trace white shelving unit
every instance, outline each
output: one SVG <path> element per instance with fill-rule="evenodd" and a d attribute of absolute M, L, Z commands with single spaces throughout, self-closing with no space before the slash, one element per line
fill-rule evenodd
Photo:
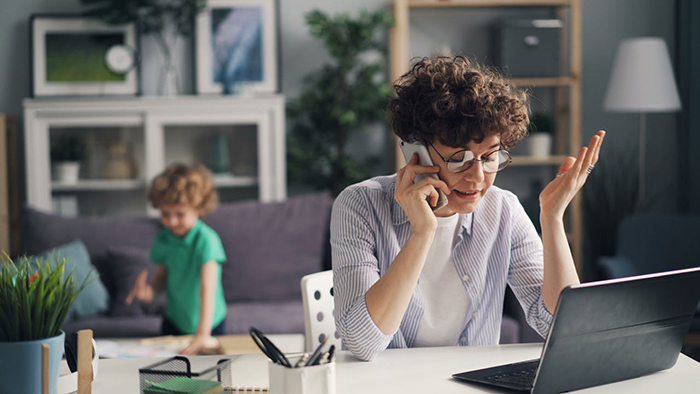
<path fill-rule="evenodd" d="M 256 198 L 262 201 L 279 201 L 286 198 L 285 132 L 284 128 L 285 104 L 283 95 L 251 96 L 194 96 L 168 97 L 42 99 L 28 99 L 24 101 L 25 130 L 25 150 L 27 177 L 27 200 L 30 205 L 41 210 L 52 211 L 52 198 L 59 196 L 72 196 L 78 200 L 79 214 L 101 214 L 146 213 L 150 211 L 145 196 L 149 181 L 168 165 L 176 162 L 209 164 L 214 135 L 221 133 L 229 151 L 230 171 L 222 174 L 215 174 L 214 180 L 223 202 L 244 198 Z M 63 183 L 51 179 L 50 145 L 53 137 L 64 134 L 77 135 L 88 145 L 88 158 L 82 165 L 81 176 L 77 183 Z M 131 160 L 136 169 L 133 177 L 126 179 L 108 179 L 100 172 L 105 163 L 106 145 L 112 142 L 127 142 L 132 152 Z"/>

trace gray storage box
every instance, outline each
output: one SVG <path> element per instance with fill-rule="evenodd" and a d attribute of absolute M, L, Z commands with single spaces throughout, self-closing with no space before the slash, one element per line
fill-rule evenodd
<path fill-rule="evenodd" d="M 559 76 L 559 42 L 562 31 L 562 22 L 558 19 L 534 19 L 532 20 L 503 20 L 493 26 L 492 39 L 492 56 L 494 65 L 500 68 L 507 77 L 552 77 Z"/>

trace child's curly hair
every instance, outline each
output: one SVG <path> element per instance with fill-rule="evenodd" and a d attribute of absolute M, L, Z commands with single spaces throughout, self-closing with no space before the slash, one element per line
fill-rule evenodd
<path fill-rule="evenodd" d="M 409 142 L 419 142 L 426 145 L 437 138 L 442 144 L 452 147 L 462 147 L 472 140 L 480 144 L 487 135 L 495 134 L 500 136 L 502 145 L 506 148 L 510 148 L 527 135 L 529 105 L 527 96 L 525 92 L 511 85 L 496 71 L 460 56 L 450 57 L 423 58 L 395 83 L 396 97 L 390 99 L 388 107 L 389 120 L 393 130 L 401 140 Z"/>
<path fill-rule="evenodd" d="M 205 167 L 201 165 L 194 166 L 194 167 L 182 164 L 173 164 L 165 169 L 164 171 L 153 179 L 148 192 L 148 200 L 155 208 L 159 208 L 163 204 L 181 204 L 191 206 L 202 216 L 209 214 L 215 209 L 218 203 L 218 196 L 212 180 L 212 173 Z"/>

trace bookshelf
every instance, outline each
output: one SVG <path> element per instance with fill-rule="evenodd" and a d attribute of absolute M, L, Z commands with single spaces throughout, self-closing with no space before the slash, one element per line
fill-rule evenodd
<path fill-rule="evenodd" d="M 431 8 L 448 10 L 455 8 L 480 8 L 499 9 L 505 7 L 551 7 L 557 18 L 565 23 L 562 29 L 563 33 L 568 27 L 568 34 L 561 34 L 559 44 L 559 77 L 512 78 L 510 82 L 521 87 L 549 87 L 554 89 L 554 114 L 556 118 L 557 130 L 555 136 L 555 154 L 545 158 L 514 155 L 512 167 L 525 167 L 548 166 L 556 169 L 570 155 L 576 156 L 581 146 L 581 78 L 581 7 L 580 0 L 437 0 L 428 1 L 408 0 L 393 0 L 393 10 L 395 24 L 390 33 L 389 57 L 390 61 L 389 71 L 391 80 L 395 81 L 408 70 L 410 63 L 410 18 L 412 10 Z M 578 273 L 582 274 L 583 252 L 583 225 L 582 198 L 579 192 L 567 210 L 567 234 Z M 400 151 L 397 139 L 393 139 L 395 165 L 397 169 L 404 166 L 405 162 Z"/>
<path fill-rule="evenodd" d="M 222 202 L 250 199 L 265 201 L 280 201 L 286 199 L 286 167 L 285 162 L 284 95 L 261 95 L 252 97 L 221 96 L 135 97 L 62 98 L 28 99 L 24 101 L 25 125 L 25 151 L 27 174 L 27 200 L 30 205 L 42 210 L 71 215 L 122 215 L 139 216 L 156 213 L 147 204 L 146 193 L 150 180 L 172 163 L 202 164 L 211 168 L 215 165 L 223 169 L 214 172 L 214 182 Z M 57 140 L 68 136 L 81 141 L 86 145 L 87 157 L 82 160 L 79 179 L 60 180 L 51 174 L 57 165 L 50 160 L 51 145 Z M 122 171 L 109 175 L 110 150 L 115 144 L 120 145 L 119 154 L 128 151 L 128 160 L 120 162 Z M 223 163 L 217 165 L 214 153 L 223 144 L 228 152 Z M 124 172 L 123 165 L 128 165 L 131 169 Z"/>

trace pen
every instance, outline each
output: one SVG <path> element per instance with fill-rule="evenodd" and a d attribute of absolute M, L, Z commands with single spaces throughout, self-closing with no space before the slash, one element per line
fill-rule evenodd
<path fill-rule="evenodd" d="M 328 363 L 334 362 L 333 361 L 334 354 L 336 347 L 335 349 L 335 345 L 331 345 L 331 346 L 328 352 Z"/>
<path fill-rule="evenodd" d="M 308 353 L 304 353 L 295 364 L 294 367 L 295 368 L 301 367 L 308 359 L 309 355 Z"/>
<path fill-rule="evenodd" d="M 321 354 L 321 350 L 323 346 L 327 343 L 329 337 L 325 337 L 323 341 L 319 345 L 309 358 L 305 365 L 306 366 L 314 365 L 317 361 Z"/>

